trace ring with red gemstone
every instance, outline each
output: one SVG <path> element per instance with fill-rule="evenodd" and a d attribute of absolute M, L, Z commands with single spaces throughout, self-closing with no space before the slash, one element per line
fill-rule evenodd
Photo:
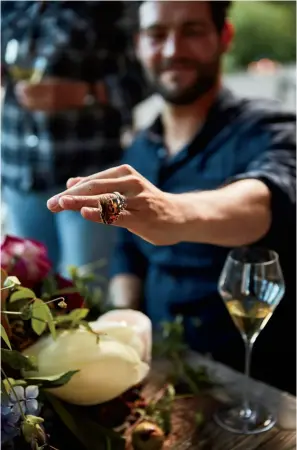
<path fill-rule="evenodd" d="M 100 217 L 103 223 L 110 225 L 114 224 L 118 219 L 123 210 L 125 210 L 126 206 L 126 202 L 124 196 L 117 192 L 103 196 L 100 200 Z"/>

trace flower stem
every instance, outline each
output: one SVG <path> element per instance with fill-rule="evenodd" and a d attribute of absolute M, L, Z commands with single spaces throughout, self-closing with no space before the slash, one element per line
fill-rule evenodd
<path fill-rule="evenodd" d="M 8 289 L 10 289 L 14 286 L 12 285 L 8 286 L 6 286 L 1 288 L 1 291 Z"/>
<path fill-rule="evenodd" d="M 56 298 L 52 300 L 45 302 L 45 304 L 49 304 L 57 301 L 65 301 L 65 298 L 63 297 L 60 297 Z"/>
<path fill-rule="evenodd" d="M 3 368 L 1 366 L 1 371 L 3 374 L 10 388 L 14 394 L 19 407 L 20 412 L 23 419 L 24 420 L 26 419 L 25 416 L 23 409 L 20 402 L 18 398 L 15 390 L 8 377 L 5 372 Z"/>
<path fill-rule="evenodd" d="M 3 314 L 12 315 L 22 315 L 22 312 L 9 311 L 3 310 L 2 312 Z M 44 303 L 47 304 L 58 301 L 65 301 L 65 299 L 64 297 L 61 297 L 54 299 L 47 302 Z M 32 299 L 31 302 L 32 302 L 36 299 Z M 37 309 L 41 307 L 42 306 L 35 308 Z"/>

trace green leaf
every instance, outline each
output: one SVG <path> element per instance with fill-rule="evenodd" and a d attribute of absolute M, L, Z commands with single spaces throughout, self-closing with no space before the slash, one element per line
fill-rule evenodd
<path fill-rule="evenodd" d="M 48 318 L 48 311 L 49 307 L 40 299 L 35 299 L 35 300 L 32 307 L 32 315 L 31 324 L 33 329 L 36 334 L 40 336 L 45 330 L 47 326 Z"/>
<path fill-rule="evenodd" d="M 51 313 L 50 309 L 46 303 L 40 299 L 35 299 L 34 303 L 32 307 L 32 319 L 31 321 L 32 327 L 36 334 L 41 335 L 45 330 L 47 326 L 48 326 L 54 340 L 56 337 L 56 331 L 53 317 Z"/>
<path fill-rule="evenodd" d="M 88 418 L 86 414 L 82 414 L 82 408 L 78 406 L 67 404 L 62 402 L 52 395 L 48 393 L 45 394 L 47 398 L 56 412 L 64 423 L 75 436 L 84 446 L 88 450 L 107 450 L 106 443 L 107 437 L 111 442 L 110 447 L 113 450 L 125 450 L 125 439 L 121 437 L 121 435 L 111 429 L 105 428 L 101 426 L 96 422 Z"/>
<path fill-rule="evenodd" d="M 96 279 L 96 275 L 92 273 L 88 273 L 84 275 L 80 275 L 79 277 L 82 282 L 87 283 L 94 282 Z"/>
<path fill-rule="evenodd" d="M 173 403 L 175 399 L 175 390 L 173 384 L 168 384 L 165 388 L 162 396 L 159 400 L 148 405 L 147 412 L 152 418 L 163 430 L 166 435 L 170 434 L 171 428 L 171 417 L 172 413 Z"/>
<path fill-rule="evenodd" d="M 52 315 L 51 311 L 48 307 L 48 326 L 53 339 L 55 340 L 56 338 L 56 331 L 54 319 Z"/>
<path fill-rule="evenodd" d="M 89 309 L 85 308 L 79 308 L 81 309 L 76 309 L 72 310 L 70 314 L 68 315 L 70 316 L 72 321 L 76 321 L 75 322 L 83 319 L 88 315 Z"/>
<path fill-rule="evenodd" d="M 13 380 L 13 385 L 16 386 L 26 386 L 27 384 L 25 380 L 23 379 L 16 379 L 18 380 Z"/>
<path fill-rule="evenodd" d="M 40 423 L 44 422 L 44 419 L 40 417 L 36 417 L 31 415 L 26 415 L 24 419 L 22 420 L 21 425 L 21 429 L 24 440 L 28 443 L 31 444 L 31 449 L 33 444 L 37 442 L 45 444 L 46 442 L 46 437 L 45 433 L 43 429 L 40 425 Z M 35 447 L 36 450 L 36 445 Z"/>
<path fill-rule="evenodd" d="M 38 370 L 38 369 L 35 362 L 34 362 L 32 358 L 27 357 L 23 355 L 19 352 L 14 350 L 8 350 L 1 348 L 1 358 L 2 362 L 6 363 L 11 367 L 16 370 L 22 370 L 20 369 L 29 370 Z"/>
<path fill-rule="evenodd" d="M 1 323 L 1 337 L 9 348 L 11 351 L 12 349 L 12 348 L 7 334 L 5 329 L 3 325 Z"/>
<path fill-rule="evenodd" d="M 72 310 L 69 314 L 55 317 L 56 323 L 59 324 L 67 322 L 72 322 L 76 323 L 83 319 L 88 315 L 89 311 L 89 309 L 85 308 L 78 308 L 80 309 L 76 309 Z"/>
<path fill-rule="evenodd" d="M 26 420 L 33 424 L 40 424 L 44 422 L 44 419 L 40 417 L 31 415 L 26 415 Z"/>
<path fill-rule="evenodd" d="M 21 316 L 20 316 L 22 320 L 30 320 L 32 317 L 32 304 L 26 304 L 20 308 L 20 310 Z"/>
<path fill-rule="evenodd" d="M 8 401 L 9 399 L 9 393 L 4 382 L 5 381 L 2 377 L 1 384 L 1 398 L 2 402 Z"/>
<path fill-rule="evenodd" d="M 15 301 L 23 299 L 28 299 L 26 298 L 32 299 L 36 297 L 35 293 L 31 290 L 27 288 L 19 288 L 17 291 L 12 293 L 9 300 L 11 303 Z"/>
<path fill-rule="evenodd" d="M 27 383 L 29 384 L 38 385 L 45 389 L 57 387 L 62 386 L 67 383 L 69 382 L 73 375 L 80 371 L 78 370 L 72 370 L 74 371 L 70 371 L 55 375 L 51 376 L 43 377 L 31 377 L 25 378 Z"/>

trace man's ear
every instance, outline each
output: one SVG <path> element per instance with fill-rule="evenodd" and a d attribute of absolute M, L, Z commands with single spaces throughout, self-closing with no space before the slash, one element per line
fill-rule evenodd
<path fill-rule="evenodd" d="M 221 36 L 222 48 L 223 52 L 228 52 L 232 43 L 234 36 L 235 33 L 233 24 L 228 20 L 225 21 L 224 27 L 222 31 Z"/>

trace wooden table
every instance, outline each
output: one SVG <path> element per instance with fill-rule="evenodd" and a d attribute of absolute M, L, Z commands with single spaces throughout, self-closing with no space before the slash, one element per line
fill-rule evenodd
<path fill-rule="evenodd" d="M 210 360 L 196 353 L 191 353 L 188 360 L 196 367 L 200 365 L 206 366 L 213 377 L 222 383 L 222 388 L 214 390 L 209 394 L 193 399 L 184 399 L 177 402 L 173 416 L 173 430 L 171 439 L 165 446 L 165 450 L 291 450 L 296 449 L 296 398 L 289 394 L 282 392 L 277 389 L 254 380 L 250 384 L 251 400 L 258 400 L 277 416 L 277 425 L 269 431 L 258 435 L 248 436 L 233 434 L 225 431 L 215 424 L 212 418 L 213 413 L 220 403 L 229 402 L 233 399 L 239 398 L 242 393 L 244 376 L 219 363 Z M 153 366 L 151 378 L 145 391 L 150 395 L 160 387 L 164 381 L 166 370 L 166 362 L 155 362 Z M 198 411 L 202 411 L 206 421 L 201 430 L 197 430 L 195 415 Z"/>

